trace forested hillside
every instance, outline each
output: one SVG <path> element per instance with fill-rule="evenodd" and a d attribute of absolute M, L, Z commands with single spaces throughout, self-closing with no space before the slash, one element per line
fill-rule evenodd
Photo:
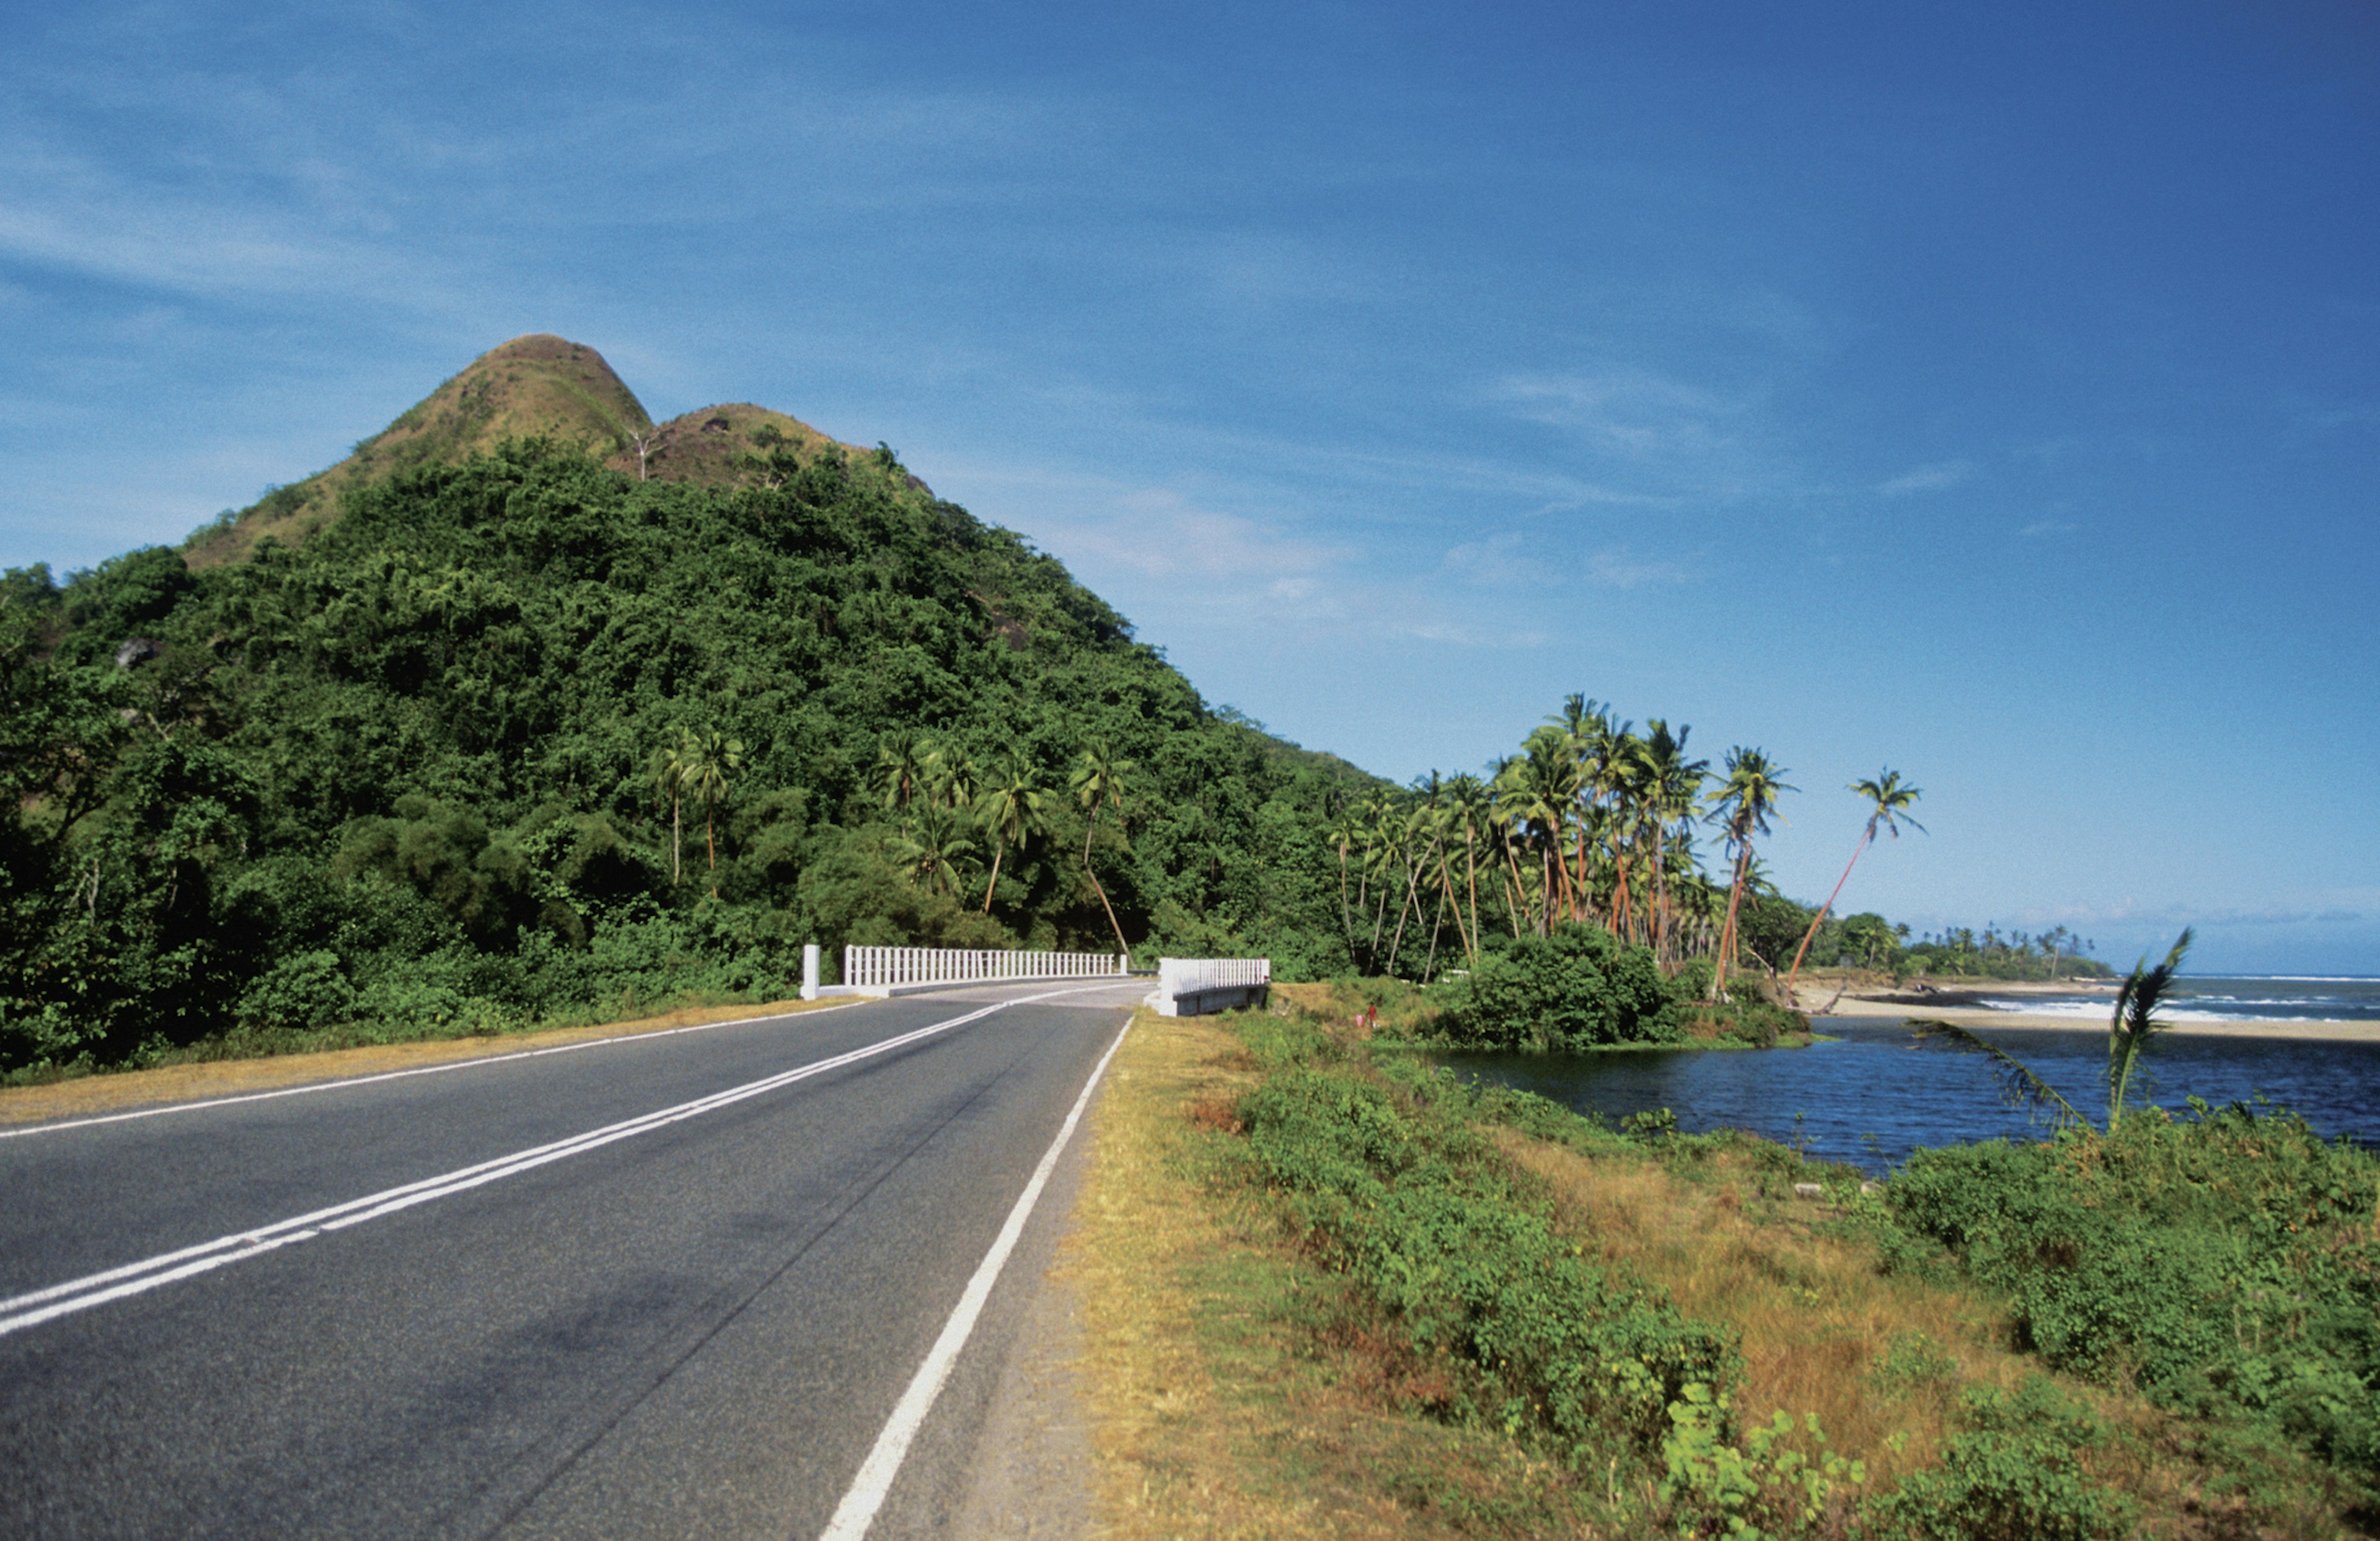
<path fill-rule="evenodd" d="M 286 1033 L 349 1021 L 453 1030 L 720 992 L 785 991 L 806 940 L 1072 947 L 1264 949 L 1292 976 L 1346 965 L 1330 808 L 1381 783 L 1220 712 L 1053 559 L 932 494 L 896 461 L 736 419 L 735 487 L 638 479 L 571 443 L 509 441 L 492 455 L 341 483 L 336 513 L 291 546 L 265 531 L 244 560 L 192 565 L 164 548 L 130 552 L 59 586 L 43 568 L 9 572 L 0 601 L 0 764 L 7 795 L 0 968 L 0 1069 L 124 1062 L 223 1032 Z"/>

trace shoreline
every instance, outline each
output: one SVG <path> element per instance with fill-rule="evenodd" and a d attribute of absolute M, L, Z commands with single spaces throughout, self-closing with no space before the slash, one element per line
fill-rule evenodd
<path fill-rule="evenodd" d="M 1930 1007 L 1843 996 L 1828 1012 L 1809 1016 L 1814 1028 L 1826 1021 L 1872 1026 L 1889 1021 L 1933 1017 L 1963 1027 L 2104 1034 L 2107 1025 L 2085 1019 L 1953 1005 Z M 2177 1036 L 2252 1039 L 2380 1043 L 2380 1022 L 2325 1020 L 2260 1022 L 2181 1022 L 2167 1030 Z"/>

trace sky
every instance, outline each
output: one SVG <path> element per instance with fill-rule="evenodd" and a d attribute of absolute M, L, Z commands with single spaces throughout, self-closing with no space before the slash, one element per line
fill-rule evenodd
<path fill-rule="evenodd" d="M 1690 728 L 1697 754 L 1760 746 L 1799 787 L 1763 857 L 1788 893 L 1822 898 L 1858 841 L 1864 808 L 1846 784 L 1890 766 L 1923 789 L 1916 832 L 1864 855 L 1842 901 L 1915 926 L 2070 927 L 2119 966 L 2197 925 L 2196 971 L 2380 974 L 2380 837 L 2362 803 L 2380 773 L 2380 18 L 2366 6 L 2142 6 L 1510 5 L 539 6 L 151 5 L 17 9 L 0 84 L 0 560 L 68 571 L 159 542 L 333 462 L 485 349 L 533 331 L 597 347 L 658 419 L 720 401 L 758 401 L 864 445 L 886 441 L 938 491 L 1059 556 L 1216 701 L 1392 779 L 1484 767 L 1574 692 Z"/>

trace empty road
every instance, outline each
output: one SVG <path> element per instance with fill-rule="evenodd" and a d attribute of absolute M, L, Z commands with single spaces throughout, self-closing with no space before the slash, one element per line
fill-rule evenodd
<path fill-rule="evenodd" d="M 1127 1018 L 1147 981 L 950 991 L 231 1102 L 0 1135 L 0 1530 L 9 1536 L 817 1536 L 826 1530 Z M 1063 1171 L 1034 1212 L 874 1517 L 877 1536 L 942 1534 L 964 1490 L 980 1417 L 1062 1219 Z"/>

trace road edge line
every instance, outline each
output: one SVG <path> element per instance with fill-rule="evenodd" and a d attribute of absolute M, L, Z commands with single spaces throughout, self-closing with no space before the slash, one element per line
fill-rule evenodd
<path fill-rule="evenodd" d="M 1132 1025 L 1129 1017 L 1098 1063 L 934 1343 L 895 1406 L 819 1541 L 863 1541 L 886 1499 L 911 1446 L 947 1382 L 1057 1163 Z"/>

